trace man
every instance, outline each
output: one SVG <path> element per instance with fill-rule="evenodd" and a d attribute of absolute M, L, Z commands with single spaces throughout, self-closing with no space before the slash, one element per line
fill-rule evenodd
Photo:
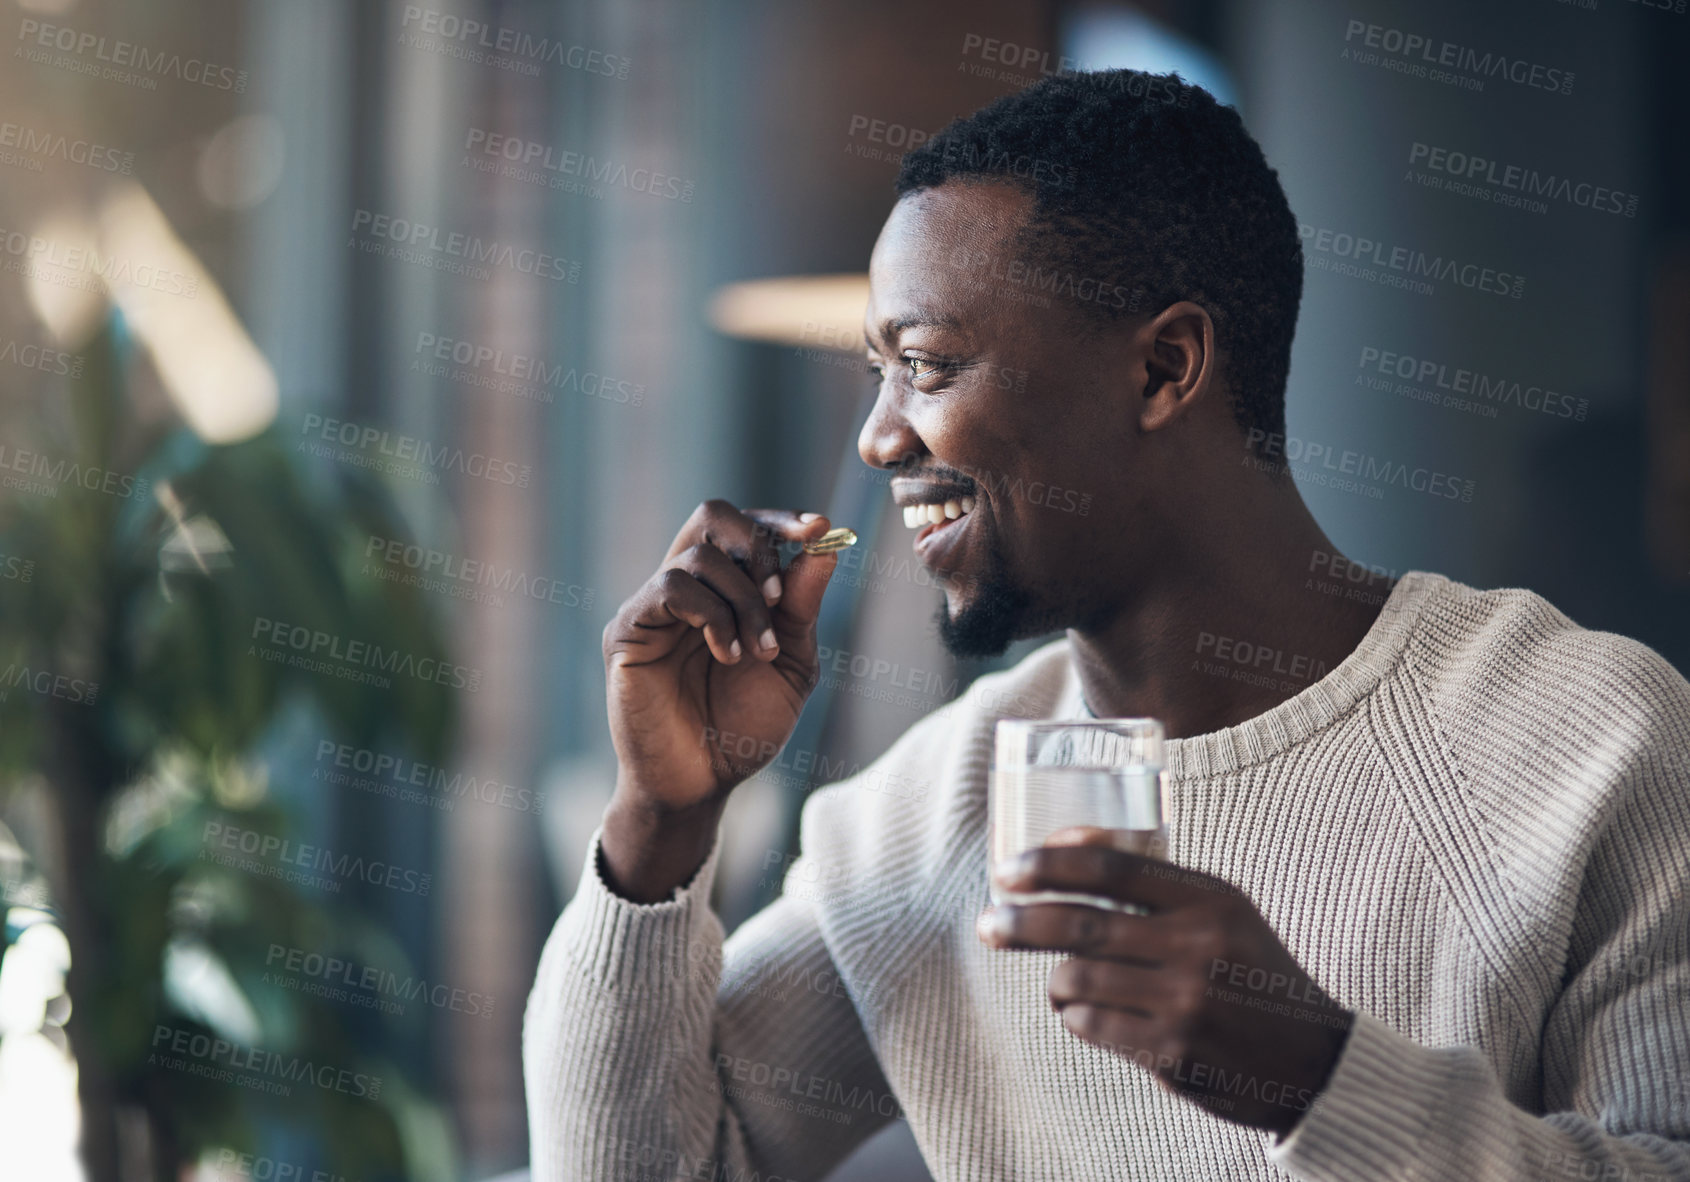
<path fill-rule="evenodd" d="M 922 560 L 944 579 L 941 634 L 955 653 L 999 653 L 1013 638 L 1066 634 L 918 722 L 869 770 L 811 796 L 784 895 L 726 942 L 708 903 L 722 802 L 785 743 L 818 676 L 814 624 L 834 556 L 801 554 L 783 569 L 777 544 L 819 538 L 826 518 L 705 503 L 603 635 L 618 782 L 577 891 L 547 944 L 525 1020 L 525 1062 L 537 1179 L 818 1179 L 888 1119 L 906 1118 L 936 1179 L 1690 1179 L 1690 685 L 1645 645 L 1579 627 L 1529 591 L 1479 591 L 1423 571 L 1360 583 L 1309 514 L 1275 449 L 1302 276 L 1296 225 L 1274 174 L 1232 110 L 1176 80 L 1120 71 L 1049 78 L 950 127 L 904 159 L 897 202 L 873 251 L 866 331 L 879 397 L 859 439 L 864 461 L 890 471 Z M 1081 718 L 1157 716 L 1168 726 L 1169 862 L 1085 841 L 1037 851 L 1004 872 L 1006 886 L 1072 888 L 1142 905 L 1147 915 L 1062 905 L 987 908 L 985 773 L 997 717 Z M 1038 480 L 1089 493 L 1084 516 L 1020 493 Z M 1232 678 L 1243 652 L 1272 652 L 1280 676 Z"/>

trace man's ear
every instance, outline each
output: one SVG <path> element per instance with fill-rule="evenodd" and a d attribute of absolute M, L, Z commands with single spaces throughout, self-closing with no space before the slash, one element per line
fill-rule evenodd
<path fill-rule="evenodd" d="M 1216 366 L 1213 322 L 1206 310 L 1191 301 L 1180 301 L 1165 309 L 1140 329 L 1145 356 L 1145 381 L 1139 427 L 1146 431 L 1161 430 L 1186 413 L 1209 389 Z"/>

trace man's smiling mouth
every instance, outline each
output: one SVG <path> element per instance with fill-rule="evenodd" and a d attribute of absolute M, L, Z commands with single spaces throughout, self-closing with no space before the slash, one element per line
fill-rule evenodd
<path fill-rule="evenodd" d="M 902 507 L 906 527 L 917 531 L 914 546 L 919 557 L 930 566 L 950 550 L 953 539 L 963 532 L 957 527 L 972 514 L 978 503 L 976 496 L 965 486 L 954 483 L 905 477 L 892 480 L 893 499 Z"/>

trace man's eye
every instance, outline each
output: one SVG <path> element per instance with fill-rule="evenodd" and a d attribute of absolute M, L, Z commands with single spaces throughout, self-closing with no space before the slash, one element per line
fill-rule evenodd
<path fill-rule="evenodd" d="M 906 356 L 897 359 L 907 367 L 909 375 L 913 378 L 919 378 L 936 372 L 942 368 L 938 362 L 927 359 Z M 867 371 L 877 383 L 886 379 L 886 371 L 884 363 L 877 361 L 867 363 Z"/>

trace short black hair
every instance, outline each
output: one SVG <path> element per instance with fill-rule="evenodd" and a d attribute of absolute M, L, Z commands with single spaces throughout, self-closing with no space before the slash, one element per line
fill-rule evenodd
<path fill-rule="evenodd" d="M 1215 324 L 1218 349 L 1226 350 L 1234 415 L 1242 430 L 1282 436 L 1290 351 L 1302 292 L 1303 262 L 1298 226 L 1276 174 L 1232 107 L 1174 75 L 1122 70 L 1057 73 L 956 121 L 904 156 L 895 188 L 900 196 L 952 180 L 1005 180 L 1031 192 L 1036 202 L 1020 248 L 1070 274 L 1050 290 L 1077 289 L 1084 306 L 1110 319 L 1131 314 L 1153 314 L 1182 299 L 1203 305 Z"/>

